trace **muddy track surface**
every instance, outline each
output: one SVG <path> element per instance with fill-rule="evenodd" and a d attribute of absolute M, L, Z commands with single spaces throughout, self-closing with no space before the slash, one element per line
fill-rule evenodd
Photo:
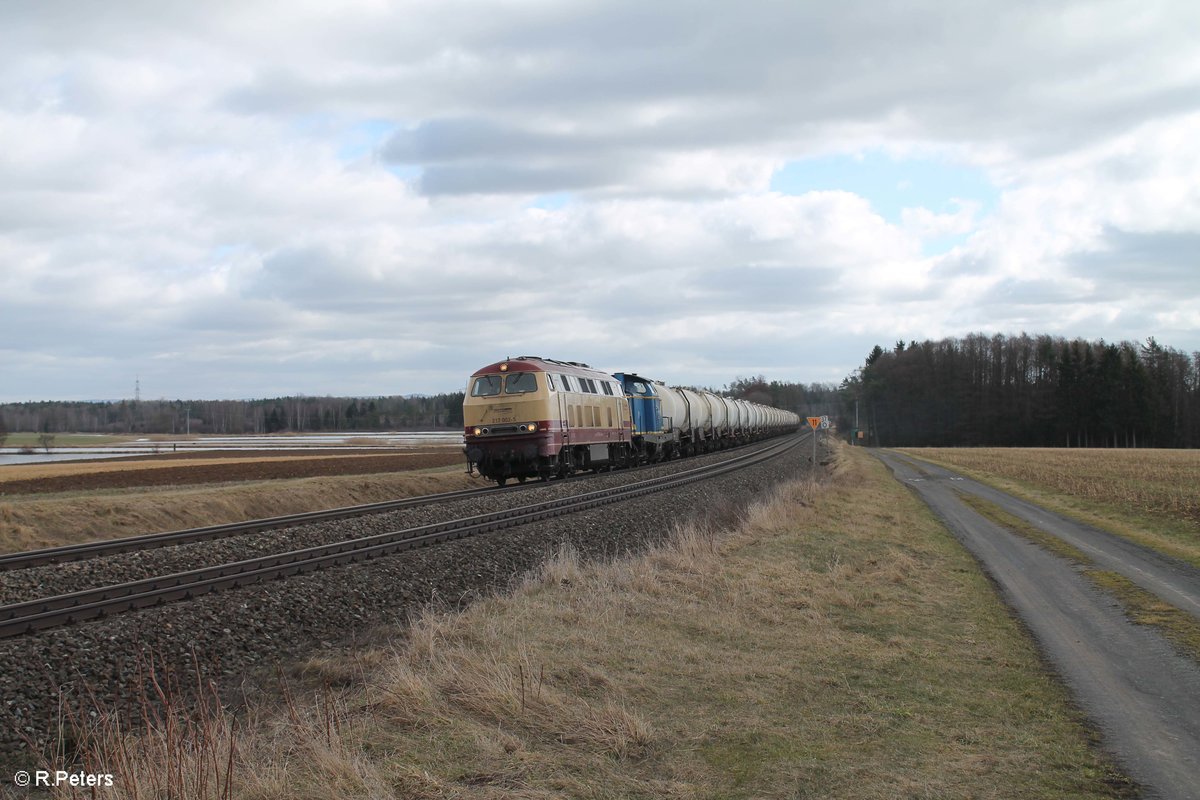
<path fill-rule="evenodd" d="M 899 480 L 914 490 L 972 553 L 1037 640 L 1045 656 L 1068 684 L 1081 706 L 1100 731 L 1105 745 L 1149 797 L 1200 800 L 1200 669 L 1195 662 L 1179 654 L 1155 630 L 1131 623 L 1113 597 L 1092 585 L 1078 567 L 981 516 L 960 500 L 960 491 L 981 496 L 1048 533 L 1070 542 L 1179 608 L 1194 614 L 1200 591 L 1200 577 L 1193 568 L 1052 513 L 944 469 L 885 450 L 877 454 Z"/>
<path fill-rule="evenodd" d="M 129 464 L 128 468 L 109 471 L 73 471 L 62 474 L 22 480 L 5 480 L 0 472 L 0 495 L 54 493 L 91 490 L 184 485 L 240 481 L 287 479 L 409 471 L 461 464 L 465 468 L 465 462 L 459 450 L 448 448 L 437 452 L 424 451 L 369 455 L 286 457 L 276 455 L 247 458 L 240 456 L 223 463 L 189 464 L 187 459 L 171 459 L 169 463 L 148 465 L 145 461 Z M 203 454 L 209 459 L 214 454 Z"/>

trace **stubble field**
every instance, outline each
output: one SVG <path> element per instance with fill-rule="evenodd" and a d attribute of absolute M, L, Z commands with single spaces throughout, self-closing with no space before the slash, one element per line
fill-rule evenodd
<path fill-rule="evenodd" d="M 465 462 L 457 448 L 445 447 L 386 452 L 290 452 L 242 451 L 166 454 L 152 457 L 6 466 L 0 469 L 0 552 L 5 552 L 289 514 L 481 486 L 482 480 L 465 475 Z"/>
<path fill-rule="evenodd" d="M 901 452 L 947 466 L 1048 507 L 1145 544 L 1167 554 L 1200 565 L 1200 450 L 1002 448 L 909 448 Z"/>

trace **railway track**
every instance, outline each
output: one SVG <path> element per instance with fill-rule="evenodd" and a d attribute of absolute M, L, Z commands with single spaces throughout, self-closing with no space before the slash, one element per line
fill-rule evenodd
<path fill-rule="evenodd" d="M 490 495 L 508 495 L 545 486 L 541 481 L 500 487 L 490 486 L 352 506 L 239 522 L 60 546 L 0 555 L 0 572 L 29 568 L 199 542 L 212 541 L 247 534 L 321 522 L 334 521 Z M 586 475 L 578 475 L 566 480 L 586 480 Z"/>
<path fill-rule="evenodd" d="M 502 490 L 492 487 L 464 490 L 290 515 L 153 534 L 148 534 L 0 555 L 0 571 L 14 570 L 197 542 L 210 541 L 250 533 L 326 521 L 332 521 L 479 496 L 485 493 L 508 492 L 534 487 L 538 484 L 528 484 L 508 487 Z"/>
<path fill-rule="evenodd" d="M 538 521 L 606 505 L 700 481 L 766 461 L 806 440 L 806 436 L 791 436 L 757 450 L 721 462 L 629 484 L 505 510 L 295 550 L 141 580 L 89 589 L 0 607 L 0 638 L 12 637 L 197 596 L 221 590 L 376 558 L 410 549 Z M 155 546 L 229 536 L 249 530 L 260 530 L 314 520 L 314 515 L 302 514 L 268 520 L 158 535 Z M 324 520 L 370 513 L 382 506 L 431 503 L 482 492 L 513 491 L 538 485 L 529 484 L 502 490 L 492 488 L 443 494 L 386 503 L 316 513 L 316 519 Z M 118 547 L 103 554 L 125 552 L 135 548 L 133 539 L 98 544 Z M 44 557 L 48 551 L 40 551 L 18 555 Z M 169 536 L 188 536 L 169 542 Z M 75 548 L 53 548 L 61 553 Z"/>

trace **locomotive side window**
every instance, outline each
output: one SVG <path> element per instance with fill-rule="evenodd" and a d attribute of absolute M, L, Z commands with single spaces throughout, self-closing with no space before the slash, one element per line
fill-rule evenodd
<path fill-rule="evenodd" d="M 505 387 L 505 394 L 517 394 L 535 392 L 537 389 L 537 383 L 534 373 L 530 372 L 513 372 L 508 375 Z"/>
<path fill-rule="evenodd" d="M 502 377 L 498 375 L 486 375 L 476 379 L 471 391 L 472 397 L 482 397 L 498 395 L 500 393 Z"/>
<path fill-rule="evenodd" d="M 613 391 L 612 384 L 606 382 L 602 383 L 602 387 L 605 394 L 609 396 L 613 396 Z"/>
<path fill-rule="evenodd" d="M 558 374 L 557 378 L 560 385 L 564 391 L 573 391 L 570 381 L 569 377 L 562 374 Z"/>

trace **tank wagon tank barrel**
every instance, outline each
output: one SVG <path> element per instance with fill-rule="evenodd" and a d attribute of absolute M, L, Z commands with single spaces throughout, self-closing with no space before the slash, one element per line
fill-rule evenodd
<path fill-rule="evenodd" d="M 798 429 L 799 415 L 696 389 L 675 387 L 631 373 L 606 373 L 579 362 L 522 356 L 484 366 L 469 377 L 464 398 L 464 450 L 470 470 L 503 485 L 511 478 L 523 483 L 530 478 L 564 477 L 581 470 L 601 471 L 702 453 L 750 442 L 757 439 Z"/>

